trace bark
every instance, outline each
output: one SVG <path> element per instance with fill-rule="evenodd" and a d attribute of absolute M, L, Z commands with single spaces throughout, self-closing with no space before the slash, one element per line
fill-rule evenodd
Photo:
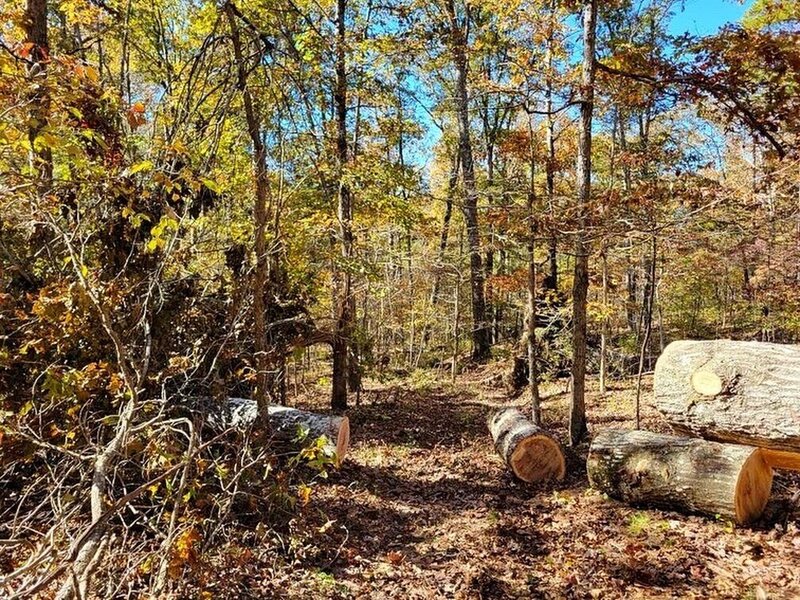
<path fill-rule="evenodd" d="M 599 390 L 601 395 L 605 395 L 607 391 L 608 351 L 608 342 L 610 335 L 610 320 L 606 313 L 603 318 L 601 338 L 599 377 Z M 602 249 L 602 303 L 604 311 L 608 312 L 608 266 L 607 262 L 606 249 Z"/>
<path fill-rule="evenodd" d="M 335 456 L 338 465 L 343 461 L 349 446 L 350 431 L 348 416 L 324 415 L 284 406 L 269 405 L 268 411 L 276 442 L 297 446 L 298 433 L 302 430 L 307 432 L 302 443 L 310 442 L 324 435 L 329 442 L 323 447 L 330 456 Z M 254 400 L 242 398 L 230 398 L 228 403 L 229 415 L 224 421 L 224 426 L 243 427 L 251 426 L 257 416 L 257 405 Z"/>
<path fill-rule="evenodd" d="M 28 75 L 32 81 L 32 93 L 30 99 L 30 122 L 27 135 L 31 146 L 30 163 L 39 181 L 40 191 L 44 191 L 52 184 L 53 172 L 52 152 L 49 147 L 36 148 L 36 139 L 47 128 L 50 105 L 50 99 L 46 86 L 45 80 L 50 54 L 47 23 L 48 5 L 47 0 L 27 0 L 24 18 L 25 42 L 32 44 L 29 56 L 30 64 L 28 68 Z"/>
<path fill-rule="evenodd" d="M 535 249 L 537 229 L 537 221 L 535 211 L 535 158 L 532 121 L 529 117 L 528 127 L 530 139 L 529 152 L 529 159 L 530 177 L 527 206 L 529 223 L 528 241 L 527 245 L 528 255 L 527 310 L 526 334 L 528 383 L 531 395 L 531 417 L 534 424 L 538 426 L 541 424 L 541 417 L 540 398 L 538 384 L 538 375 L 536 333 L 537 312 L 536 307 L 536 284 L 537 272 L 535 254 Z"/>
<path fill-rule="evenodd" d="M 229 2 L 225 8 L 231 31 L 231 36 L 237 67 L 237 84 L 242 95 L 248 132 L 253 147 L 252 162 L 254 173 L 256 192 L 254 207 L 255 235 L 254 247 L 256 262 L 253 284 L 253 299 L 256 381 L 254 397 L 259 408 L 259 416 L 262 428 L 269 429 L 269 417 L 268 410 L 270 390 L 269 377 L 269 354 L 267 341 L 266 322 L 267 305 L 265 300 L 269 295 L 269 260 L 267 253 L 265 234 L 268 216 L 267 204 L 271 202 L 271 194 L 266 159 L 266 151 L 261 135 L 261 122 L 256 112 L 251 94 L 247 85 L 247 70 L 235 10 Z"/>
<path fill-rule="evenodd" d="M 443 218 L 437 262 L 437 267 L 440 267 L 443 263 L 448 241 L 452 215 L 453 201 L 453 197 L 456 191 L 460 161 L 458 151 L 456 151 L 451 168 L 448 181 L 448 191 L 446 201 L 445 212 Z M 434 280 L 431 298 L 431 303 L 434 307 L 439 301 L 441 283 L 441 269 L 437 268 L 434 274 Z"/>
<path fill-rule="evenodd" d="M 472 358 L 477 361 L 483 361 L 490 357 L 491 349 L 491 331 L 486 317 L 485 284 L 477 208 L 478 198 L 470 130 L 468 83 L 468 66 L 466 34 L 456 15 L 454 0 L 445 0 L 449 28 L 451 52 L 457 75 L 455 100 L 459 132 L 459 152 L 465 190 L 463 212 L 466 225 L 470 257 L 471 302 L 473 319 L 472 336 Z"/>
<path fill-rule="evenodd" d="M 573 386 L 570 410 L 570 441 L 573 446 L 577 445 L 586 434 L 585 396 L 585 381 L 587 338 L 587 298 L 589 283 L 588 260 L 589 249 L 585 237 L 588 220 L 588 207 L 591 195 L 591 161 L 593 100 L 594 96 L 594 60 L 597 5 L 595 0 L 584 2 L 583 11 L 583 38 L 582 91 L 580 127 L 577 167 L 578 207 L 578 231 L 575 250 L 575 262 L 573 292 L 573 351 L 572 372 Z"/>
<path fill-rule="evenodd" d="M 536 482 L 554 479 L 561 480 L 565 474 L 565 461 L 561 447 L 555 437 L 530 421 L 516 408 L 506 408 L 495 413 L 488 419 L 488 426 L 497 452 L 516 477 L 527 482 Z"/>
<path fill-rule="evenodd" d="M 548 42 L 546 54 L 547 72 L 545 96 L 547 119 L 546 141 L 547 151 L 547 157 L 545 165 L 546 177 L 546 191 L 548 207 L 552 215 L 555 211 L 555 119 L 553 113 L 553 89 L 554 85 L 552 76 L 553 64 L 553 53 L 556 6 L 555 0 L 551 0 L 550 11 L 550 22 L 548 34 Z M 558 288 L 557 240 L 554 234 L 550 239 L 548 251 L 549 272 L 543 283 L 543 289 L 556 292 Z"/>
<path fill-rule="evenodd" d="M 679 341 L 669 344 L 656 363 L 654 379 L 655 406 L 676 430 L 710 439 L 756 445 L 778 451 L 800 452 L 800 346 L 755 342 L 718 340 L 714 341 Z"/>
<path fill-rule="evenodd" d="M 333 347 L 333 362 L 331 406 L 336 410 L 343 410 L 347 408 L 347 397 L 348 357 L 352 327 L 351 276 L 349 270 L 349 262 L 352 257 L 353 245 L 351 191 L 345 179 L 345 169 L 348 159 L 347 120 L 347 84 L 345 35 L 346 31 L 345 16 L 348 0 L 337 0 L 336 74 L 334 96 L 337 130 L 336 150 L 339 172 L 339 187 L 337 212 L 343 267 L 337 270 L 335 280 L 336 306 L 335 311 L 336 329 Z"/>
<path fill-rule="evenodd" d="M 587 463 L 587 472 L 592 486 L 614 498 L 628 503 L 655 506 L 667 509 L 702 513 L 732 519 L 739 523 L 751 522 L 760 516 L 769 498 L 772 481 L 772 469 L 765 461 L 760 449 L 740 445 L 724 444 L 689 438 L 658 434 L 645 431 L 604 430 L 592 442 Z"/>
<path fill-rule="evenodd" d="M 657 236 L 654 229 L 652 236 L 652 242 L 650 262 L 648 274 L 649 282 L 648 290 L 643 309 L 643 313 L 645 321 L 645 326 L 644 337 L 641 344 L 637 377 L 635 407 L 635 416 L 636 428 L 639 429 L 640 425 L 640 402 L 642 386 L 642 379 L 645 363 L 645 358 L 649 345 L 652 331 L 653 309 L 656 282 Z"/>

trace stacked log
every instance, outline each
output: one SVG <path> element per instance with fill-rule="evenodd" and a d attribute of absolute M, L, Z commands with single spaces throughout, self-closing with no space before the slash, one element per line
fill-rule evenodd
<path fill-rule="evenodd" d="M 708 341 L 677 341 L 668 346 L 657 361 L 654 377 L 655 405 L 676 431 L 712 440 L 745 444 L 764 448 L 764 458 L 775 468 L 800 469 L 800 346 L 725 340 Z"/>
<path fill-rule="evenodd" d="M 751 522 L 761 515 L 770 494 L 773 469 L 800 469 L 800 347 L 768 343 L 715 340 L 711 341 L 677 341 L 667 347 L 657 361 L 654 376 L 655 405 L 676 432 L 691 437 L 667 436 L 641 431 L 604 431 L 597 435 L 591 445 L 587 468 L 591 484 L 614 498 L 636 504 L 648 504 L 722 516 L 743 523 Z"/>
<path fill-rule="evenodd" d="M 752 522 L 760 516 L 770 495 L 772 480 L 772 470 L 759 448 L 734 444 L 725 444 L 690 438 L 639 431 L 606 430 L 599 433 L 592 442 L 587 463 L 587 469 L 591 485 L 615 499 L 634 504 L 639 504 L 704 513 L 731 519 L 740 524 Z"/>
<path fill-rule="evenodd" d="M 309 441 L 314 440 L 324 435 L 329 441 L 323 449 L 333 455 L 338 466 L 343 461 L 349 446 L 350 435 L 349 420 L 347 416 L 326 415 L 310 412 L 284 406 L 271 405 L 268 409 L 271 426 L 276 439 L 286 443 L 290 443 L 297 438 L 299 430 L 308 431 L 305 439 Z M 228 405 L 230 416 L 227 421 L 230 426 L 243 427 L 251 425 L 257 417 L 257 406 L 255 400 L 242 398 L 230 398 Z"/>
<path fill-rule="evenodd" d="M 565 474 L 565 459 L 560 445 L 554 436 L 534 424 L 515 408 L 508 408 L 499 411 L 490 416 L 488 425 L 497 452 L 516 477 L 527 482 L 539 482 L 553 479 L 562 480 Z"/>

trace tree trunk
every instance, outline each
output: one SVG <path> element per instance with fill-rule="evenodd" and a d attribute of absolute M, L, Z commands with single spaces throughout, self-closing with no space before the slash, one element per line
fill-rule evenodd
<path fill-rule="evenodd" d="M 676 430 L 709 439 L 756 445 L 776 451 L 800 453 L 800 346 L 755 342 L 718 340 L 714 341 L 679 341 L 669 344 L 656 363 L 654 382 L 655 406 Z M 795 459 L 800 467 L 800 455 Z M 783 463 L 791 457 L 783 457 Z"/>
<path fill-rule="evenodd" d="M 443 264 L 449 236 L 451 217 L 452 217 L 453 197 L 456 191 L 459 167 L 460 162 L 458 149 L 453 159 L 448 181 L 448 191 L 446 201 L 445 212 L 443 218 L 437 262 L 436 268 L 434 274 L 434 280 L 431 297 L 431 305 L 434 306 L 438 304 L 441 284 L 441 268 Z"/>
<path fill-rule="evenodd" d="M 533 128 L 532 119 L 529 115 L 528 123 L 529 139 L 529 162 L 530 176 L 527 205 L 529 226 L 527 249 L 528 253 L 527 311 L 526 334 L 528 383 L 531 395 L 531 418 L 535 426 L 541 426 L 541 412 L 538 379 L 536 328 L 537 315 L 536 306 L 536 285 L 537 273 L 535 252 L 537 228 L 537 221 L 535 211 L 535 156 L 533 140 Z"/>
<path fill-rule="evenodd" d="M 352 326 L 351 279 L 349 263 L 352 256 L 353 237 L 352 232 L 352 210 L 350 189 L 344 177 L 348 156 L 347 125 L 347 88 L 345 34 L 345 14 L 348 0 L 337 0 L 336 77 L 334 95 L 337 129 L 337 138 L 336 149 L 339 173 L 339 186 L 337 215 L 339 223 L 339 233 L 343 265 L 336 270 L 335 278 L 336 310 L 336 333 L 332 350 L 333 358 L 331 407 L 336 410 L 343 410 L 347 408 L 348 360 L 349 348 Z"/>
<path fill-rule="evenodd" d="M 548 208 L 553 218 L 555 211 L 555 120 L 553 112 L 553 63 L 556 9 L 556 0 L 551 0 L 550 9 L 550 21 L 548 33 L 548 43 L 546 53 L 547 72 L 545 96 L 546 104 L 545 109 L 547 113 L 546 119 L 547 125 L 546 139 L 547 151 L 547 157 L 545 165 L 546 177 L 546 189 Z M 549 273 L 543 282 L 543 288 L 554 292 L 558 291 L 557 240 L 554 232 L 551 237 L 548 252 Z"/>
<path fill-rule="evenodd" d="M 656 261 L 657 257 L 657 236 L 655 227 L 653 227 L 651 253 L 648 275 L 649 283 L 647 294 L 644 301 L 643 312 L 645 323 L 644 337 L 641 345 L 637 376 L 635 406 L 635 418 L 636 428 L 639 429 L 640 425 L 640 404 L 642 385 L 642 379 L 645 363 L 645 357 L 649 346 L 652 329 L 653 307 L 655 292 Z"/>
<path fill-rule="evenodd" d="M 573 292 L 573 353 L 572 372 L 573 386 L 570 410 L 570 440 L 573 447 L 583 439 L 587 431 L 585 409 L 585 376 L 587 343 L 586 318 L 589 281 L 588 262 L 589 249 L 585 239 L 591 193 L 591 161 L 593 100 L 594 94 L 594 66 L 595 38 L 597 7 L 596 0 L 591 0 L 584 3 L 583 10 L 583 50 L 581 119 L 577 166 L 578 208 L 578 232 L 576 241 Z"/>
<path fill-rule="evenodd" d="M 347 416 L 324 415 L 284 406 L 271 405 L 267 407 L 275 439 L 287 444 L 296 444 L 295 440 L 302 436 L 304 442 L 310 442 L 324 435 L 329 442 L 323 447 L 331 456 L 335 456 L 337 464 L 341 464 L 348 450 L 350 435 L 349 420 Z M 225 420 L 225 425 L 235 427 L 247 427 L 256 419 L 257 406 L 254 400 L 242 398 L 230 398 L 227 405 L 231 416 Z M 298 436 L 300 430 L 307 431 L 306 435 Z"/>
<path fill-rule="evenodd" d="M 255 178 L 256 194 L 254 206 L 255 236 L 254 247 L 256 263 L 253 285 L 254 336 L 256 379 L 254 398 L 259 408 L 259 418 L 263 429 L 269 429 L 269 417 L 268 410 L 270 390 L 269 373 L 269 351 L 267 342 L 266 321 L 267 308 L 265 300 L 269 295 L 269 267 L 265 237 L 268 214 L 267 205 L 272 201 L 266 159 L 266 151 L 261 135 L 261 123 L 254 107 L 252 97 L 247 86 L 247 77 L 248 71 L 242 48 L 235 11 L 231 4 L 226 4 L 225 9 L 231 31 L 231 36 L 237 67 L 237 84 L 242 95 L 248 132 L 253 148 L 252 161 Z"/>
<path fill-rule="evenodd" d="M 47 0 L 27 0 L 24 18 L 25 40 L 31 47 L 29 58 L 31 62 L 28 68 L 28 76 L 36 82 L 31 86 L 33 90 L 30 99 L 30 122 L 28 132 L 30 147 L 30 162 L 39 182 L 40 192 L 46 191 L 52 183 L 53 171 L 52 153 L 49 147 L 37 147 L 36 139 L 48 127 L 50 100 L 45 81 L 47 66 L 50 56 L 47 19 L 48 9 Z"/>
<path fill-rule="evenodd" d="M 772 470 L 765 460 L 760 449 L 746 446 L 719 443 L 642 431 L 604 430 L 593 439 L 587 463 L 587 472 L 592 486 L 618 500 L 630 503 L 656 506 L 671 510 L 683 510 L 728 518 L 740 523 L 749 523 L 760 516 L 769 498 L 772 481 Z"/>
<path fill-rule="evenodd" d="M 608 266 L 605 245 L 601 251 L 602 257 L 602 304 L 604 313 L 602 325 L 601 338 L 599 377 L 599 389 L 601 396 L 607 393 L 608 350 L 608 342 L 610 335 L 610 324 L 608 314 Z"/>
<path fill-rule="evenodd" d="M 468 74 L 467 41 L 463 27 L 458 21 L 453 0 L 446 0 L 445 4 L 449 22 L 451 51 L 457 73 L 456 92 L 455 97 L 459 131 L 459 152 L 465 190 L 463 212 L 466 225 L 470 256 L 471 298 L 473 318 L 472 337 L 472 358 L 477 361 L 485 361 L 491 354 L 490 326 L 486 319 L 485 284 L 478 219 L 477 204 L 478 198 L 470 130 L 469 101 L 467 79 Z"/>
<path fill-rule="evenodd" d="M 530 483 L 563 478 L 566 470 L 565 461 L 560 444 L 552 435 L 529 421 L 517 408 L 506 408 L 495 413 L 488 419 L 488 425 L 497 452 L 517 478 Z"/>

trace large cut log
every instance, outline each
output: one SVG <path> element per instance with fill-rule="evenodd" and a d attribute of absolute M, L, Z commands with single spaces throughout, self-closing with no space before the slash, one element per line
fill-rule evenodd
<path fill-rule="evenodd" d="M 498 411 L 489 417 L 488 426 L 498 453 L 515 475 L 520 479 L 527 482 L 545 481 L 554 478 L 560 480 L 565 476 L 565 461 L 561 447 L 557 440 L 549 433 L 533 424 L 516 408 L 509 408 Z"/>
<path fill-rule="evenodd" d="M 772 482 L 772 469 L 765 460 L 761 449 L 737 444 L 725 444 L 697 439 L 639 431 L 606 430 L 599 433 L 592 441 L 587 463 L 590 485 L 616 499 L 633 504 L 651 505 L 673 510 L 682 510 L 729 518 L 741 524 L 751 522 L 760 516 L 769 498 Z"/>
<path fill-rule="evenodd" d="M 289 441 L 296 438 L 299 431 L 303 430 L 308 432 L 306 439 L 310 441 L 318 438 L 324 435 L 329 442 L 324 449 L 334 455 L 337 465 L 343 461 L 349 446 L 350 433 L 349 420 L 347 416 L 324 415 L 284 406 L 270 405 L 269 410 L 270 423 L 276 437 L 285 441 Z M 230 398 L 228 406 L 230 414 L 229 424 L 236 427 L 248 426 L 255 421 L 257 414 L 257 406 L 255 400 L 242 398 Z"/>
<path fill-rule="evenodd" d="M 789 453 L 800 452 L 800 346 L 724 340 L 709 341 L 678 341 L 669 345 L 657 361 L 654 377 L 655 405 L 675 430 L 718 441 L 727 441 L 760 446 L 777 452 L 765 454 L 775 467 L 800 467 L 800 457 Z"/>

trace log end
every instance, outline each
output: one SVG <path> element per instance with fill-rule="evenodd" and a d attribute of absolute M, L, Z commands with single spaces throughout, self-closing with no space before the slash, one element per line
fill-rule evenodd
<path fill-rule="evenodd" d="M 566 468 L 564 456 L 559 443 L 547 435 L 535 435 L 522 440 L 517 446 L 509 459 L 509 466 L 518 478 L 529 483 L 554 479 L 561 480 L 565 477 Z"/>
<path fill-rule="evenodd" d="M 759 518 L 763 512 L 771 492 L 773 473 L 772 468 L 760 449 L 754 449 L 751 455 L 744 463 L 739 474 L 735 490 L 734 504 L 737 524 L 747 524 Z"/>
<path fill-rule="evenodd" d="M 723 379 L 717 374 L 708 370 L 699 369 L 691 375 L 691 385 L 696 392 L 704 396 L 715 396 L 721 393 L 725 386 Z"/>
<path fill-rule="evenodd" d="M 763 448 L 761 451 L 765 461 L 774 469 L 783 469 L 800 471 L 800 452 L 792 452 Z"/>
<path fill-rule="evenodd" d="M 336 462 L 338 467 L 343 462 L 349 446 L 350 440 L 350 433 L 349 420 L 347 416 L 343 416 L 341 420 L 338 430 L 336 442 Z"/>

